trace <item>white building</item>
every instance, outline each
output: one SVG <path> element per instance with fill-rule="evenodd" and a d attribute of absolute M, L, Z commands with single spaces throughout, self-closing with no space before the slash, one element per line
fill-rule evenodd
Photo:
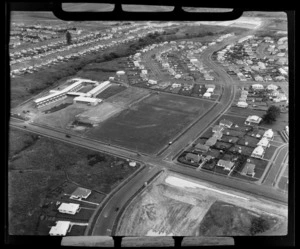
<path fill-rule="evenodd" d="M 100 93 L 106 89 L 110 86 L 110 81 L 105 81 L 103 82 L 88 92 L 87 91 L 86 96 L 93 97 L 97 96 Z"/>
<path fill-rule="evenodd" d="M 125 72 L 123 71 L 117 71 L 116 73 L 118 76 L 125 75 Z"/>
<path fill-rule="evenodd" d="M 256 144 L 259 146 L 261 146 L 265 148 L 270 146 L 269 140 L 265 137 L 264 137 Z"/>
<path fill-rule="evenodd" d="M 275 84 L 271 84 L 267 86 L 267 90 L 273 90 L 273 91 L 278 89 L 278 86 L 274 85 Z"/>
<path fill-rule="evenodd" d="M 264 89 L 263 85 L 259 84 L 253 84 L 252 87 L 254 90 L 260 90 Z"/>
<path fill-rule="evenodd" d="M 65 213 L 74 215 L 75 214 L 79 211 L 80 206 L 79 204 L 71 203 L 63 203 L 59 206 L 58 211 L 61 213 Z"/>
<path fill-rule="evenodd" d="M 261 146 L 257 146 L 253 151 L 251 155 L 253 157 L 258 158 L 262 158 L 265 152 L 263 147 Z"/>
<path fill-rule="evenodd" d="M 274 136 L 274 131 L 273 133 L 272 129 L 267 129 L 269 130 L 265 131 L 264 135 L 262 136 L 265 137 L 270 140 L 272 140 Z"/>
<path fill-rule="evenodd" d="M 53 236 L 65 236 L 67 233 L 70 226 L 70 221 L 57 221 L 56 224 L 56 226 L 52 226 L 49 232 L 50 235 Z"/>
<path fill-rule="evenodd" d="M 258 116 L 254 115 L 250 116 L 249 115 L 245 122 L 246 125 L 252 125 L 259 124 L 261 121 L 263 119 Z"/>
<path fill-rule="evenodd" d="M 78 96 L 74 98 L 73 101 L 74 105 L 76 103 L 80 103 L 89 104 L 93 106 L 97 105 L 99 102 L 103 102 L 102 101 L 101 99 L 88 97 L 82 96 Z"/>
<path fill-rule="evenodd" d="M 207 92 L 206 91 L 203 95 L 203 97 L 210 98 L 211 97 L 211 93 Z"/>
<path fill-rule="evenodd" d="M 240 101 L 240 102 L 237 103 L 237 106 L 243 108 L 247 108 L 248 107 L 248 103 Z"/>

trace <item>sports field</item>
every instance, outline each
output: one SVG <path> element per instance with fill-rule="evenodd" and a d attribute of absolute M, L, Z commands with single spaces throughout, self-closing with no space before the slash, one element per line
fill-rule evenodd
<path fill-rule="evenodd" d="M 155 154 L 175 136 L 179 132 L 208 109 L 212 104 L 212 102 L 205 101 L 196 99 L 192 99 L 181 96 L 166 94 L 153 94 L 140 102 L 123 111 L 118 115 L 111 118 L 105 121 L 98 126 L 90 130 L 87 134 L 87 136 L 106 142 L 133 150 L 137 150 L 140 152 L 150 154 Z"/>

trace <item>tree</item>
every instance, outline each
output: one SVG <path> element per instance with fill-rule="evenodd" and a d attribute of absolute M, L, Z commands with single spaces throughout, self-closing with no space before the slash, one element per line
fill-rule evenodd
<path fill-rule="evenodd" d="M 263 117 L 263 121 L 266 123 L 271 123 L 275 121 L 276 121 L 277 118 L 280 114 L 280 108 L 276 106 L 270 106 L 267 111 L 265 115 Z"/>
<path fill-rule="evenodd" d="M 71 35 L 69 31 L 67 31 L 66 34 L 66 40 L 68 45 L 70 45 L 72 43 L 72 39 Z"/>

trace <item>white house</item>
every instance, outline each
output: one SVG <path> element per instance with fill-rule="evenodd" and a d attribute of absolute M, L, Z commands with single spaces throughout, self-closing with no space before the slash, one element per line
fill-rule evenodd
<path fill-rule="evenodd" d="M 259 146 L 265 147 L 269 147 L 270 146 L 269 141 L 266 137 L 264 137 L 256 144 Z"/>
<path fill-rule="evenodd" d="M 203 97 L 210 98 L 211 97 L 211 93 L 207 92 L 206 91 L 203 95 Z"/>
<path fill-rule="evenodd" d="M 250 116 L 249 115 L 245 122 L 246 126 L 247 125 L 259 124 L 261 121 L 263 119 L 258 116 L 254 115 Z"/>
<path fill-rule="evenodd" d="M 254 90 L 260 90 L 264 89 L 263 85 L 259 84 L 253 84 L 252 87 Z"/>
<path fill-rule="evenodd" d="M 237 106 L 243 108 L 247 108 L 248 107 L 248 103 L 241 101 L 237 103 Z"/>
<path fill-rule="evenodd" d="M 116 74 L 120 76 L 121 75 L 125 75 L 125 72 L 123 71 L 117 71 Z"/>
<path fill-rule="evenodd" d="M 267 86 L 267 90 L 273 90 L 273 91 L 278 89 L 278 86 L 274 85 L 275 84 L 271 84 Z"/>
<path fill-rule="evenodd" d="M 71 203 L 63 203 L 59 206 L 58 210 L 60 213 L 64 213 L 71 214 L 73 215 L 77 213 L 80 207 L 80 205 L 79 204 Z"/>
<path fill-rule="evenodd" d="M 56 226 L 52 226 L 49 232 L 50 235 L 53 236 L 65 236 L 67 233 L 70 226 L 70 221 L 57 221 L 56 224 Z"/>
<path fill-rule="evenodd" d="M 264 154 L 264 152 L 265 152 L 263 147 L 261 146 L 257 146 L 253 151 L 251 155 L 253 157 L 258 158 L 262 158 Z"/>
<path fill-rule="evenodd" d="M 217 166 L 225 168 L 223 169 L 226 170 L 230 171 L 234 165 L 234 163 L 230 161 L 227 161 L 220 159 L 217 164 Z"/>
<path fill-rule="evenodd" d="M 268 129 L 263 135 L 263 137 L 265 137 L 270 140 L 272 140 L 274 136 L 274 131 L 273 133 L 272 129 Z"/>

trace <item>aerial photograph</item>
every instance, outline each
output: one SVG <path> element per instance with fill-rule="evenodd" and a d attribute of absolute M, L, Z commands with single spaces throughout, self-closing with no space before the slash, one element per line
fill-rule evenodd
<path fill-rule="evenodd" d="M 227 21 L 66 21 L 58 19 L 51 11 L 12 11 L 10 19 L 9 44 L 10 88 L 10 112 L 8 144 L 8 235 L 91 236 L 269 236 L 288 235 L 289 144 L 289 85 L 287 14 L 283 12 L 246 11 L 239 19 Z M 86 6 L 68 3 L 65 7 L 74 12 Z M 108 4 L 101 7 L 105 10 L 111 8 Z"/>

